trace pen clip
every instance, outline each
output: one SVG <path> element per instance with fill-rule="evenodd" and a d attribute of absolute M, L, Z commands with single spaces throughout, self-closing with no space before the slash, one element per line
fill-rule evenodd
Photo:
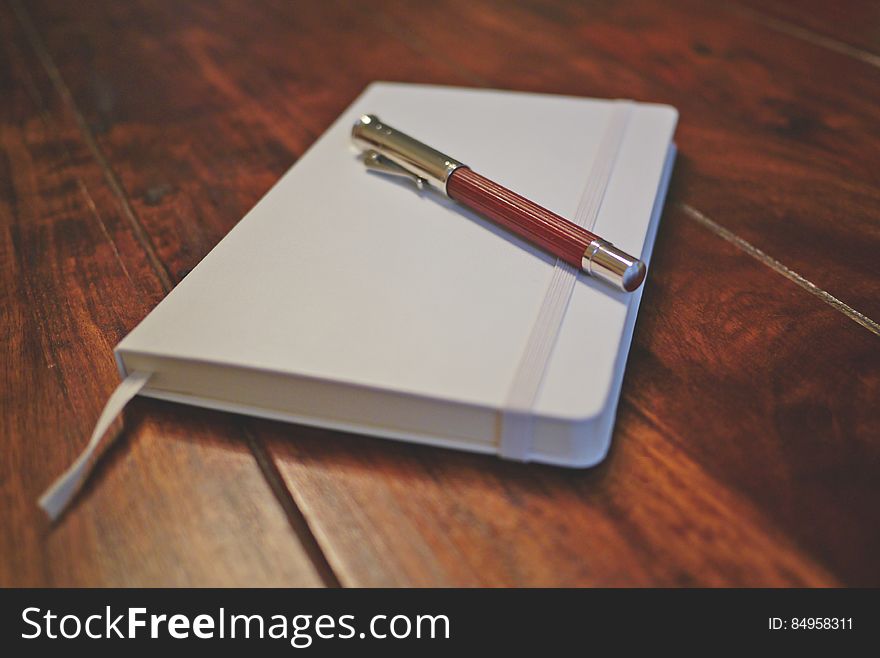
<path fill-rule="evenodd" d="M 414 181 L 418 189 L 422 190 L 427 182 L 424 178 L 412 172 L 376 151 L 371 149 L 363 152 L 362 159 L 367 169 L 381 173 L 408 178 Z"/>

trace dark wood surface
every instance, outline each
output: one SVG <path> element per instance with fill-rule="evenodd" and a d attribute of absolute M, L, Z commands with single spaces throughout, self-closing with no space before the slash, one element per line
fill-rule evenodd
<path fill-rule="evenodd" d="M 880 585 L 880 130 L 880 12 L 870 2 L 467 2 L 64 2 L 0 0 L 0 324 L 6 356 L 1 366 L 0 585 Z M 117 378 L 111 349 L 224 235 L 370 81 L 378 79 L 490 87 L 665 102 L 680 108 L 679 156 L 635 332 L 610 455 L 602 465 L 584 472 L 530 465 L 139 400 L 126 413 L 126 429 L 70 512 L 51 528 L 34 503 L 40 492 L 76 457 Z"/>

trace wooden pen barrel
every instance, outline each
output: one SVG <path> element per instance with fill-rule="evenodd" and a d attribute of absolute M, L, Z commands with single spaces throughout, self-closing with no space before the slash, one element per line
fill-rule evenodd
<path fill-rule="evenodd" d="M 450 197 L 521 237 L 580 269 L 585 250 L 597 236 L 556 214 L 465 167 L 459 167 L 447 178 L 446 191 Z"/>

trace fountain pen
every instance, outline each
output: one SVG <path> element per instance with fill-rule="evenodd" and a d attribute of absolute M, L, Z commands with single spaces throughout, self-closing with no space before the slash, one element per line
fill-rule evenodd
<path fill-rule="evenodd" d="M 477 173 L 466 165 L 381 122 L 376 115 L 362 115 L 352 128 L 352 140 L 361 151 L 364 164 L 371 170 L 411 178 L 420 189 L 426 187 L 433 188 L 576 268 L 621 290 L 631 292 L 637 289 L 645 278 L 646 268 L 643 262 L 619 249 L 599 236 Z"/>

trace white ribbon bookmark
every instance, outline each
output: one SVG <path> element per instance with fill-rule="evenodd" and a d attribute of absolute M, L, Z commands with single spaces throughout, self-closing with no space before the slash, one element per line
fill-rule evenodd
<path fill-rule="evenodd" d="M 85 483 L 100 457 L 116 438 L 119 433 L 118 429 L 108 434 L 108 430 L 127 404 L 148 383 L 151 373 L 135 372 L 130 374 L 118 386 L 108 400 L 97 422 L 87 446 L 76 460 L 50 487 L 39 500 L 39 504 L 53 522 L 59 517 Z"/>
<path fill-rule="evenodd" d="M 505 458 L 525 461 L 529 459 L 532 447 L 534 423 L 533 408 L 577 279 L 578 270 L 565 262 L 557 259 L 550 283 L 508 393 L 504 411 L 502 412 L 499 454 Z M 573 222 L 589 230 L 593 230 L 626 131 L 633 105 L 632 101 L 616 101 L 589 173 Z"/>

